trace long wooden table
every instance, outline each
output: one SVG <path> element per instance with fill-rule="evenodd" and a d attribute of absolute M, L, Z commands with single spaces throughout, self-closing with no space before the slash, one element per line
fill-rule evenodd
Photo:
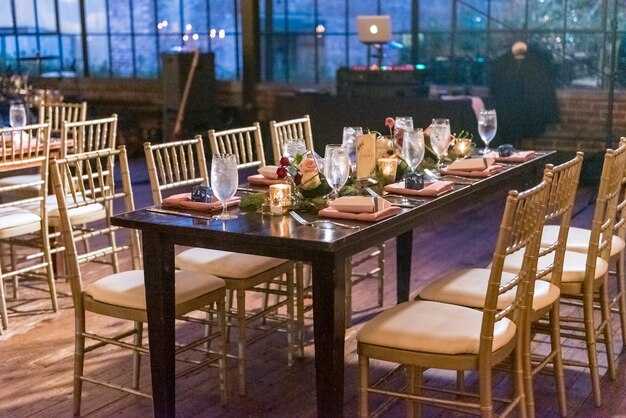
<path fill-rule="evenodd" d="M 534 185 L 541 177 L 544 165 L 554 157 L 554 152 L 546 152 L 525 163 L 509 167 L 503 172 L 469 185 L 455 185 L 455 190 L 440 197 L 431 199 L 419 207 L 403 210 L 399 215 L 374 223 L 345 221 L 362 226 L 357 230 L 341 228 L 331 229 L 318 229 L 300 225 L 288 216 L 276 217 L 240 212 L 237 219 L 224 222 L 155 213 L 142 209 L 112 217 L 113 224 L 142 231 L 146 294 L 149 328 L 149 338 L 154 412 L 155 416 L 171 417 L 175 416 L 174 347 L 174 245 L 181 245 L 208 248 L 267 256 L 273 256 L 312 263 L 316 382 L 318 417 L 343 417 L 344 381 L 345 292 L 344 262 L 345 258 L 392 238 L 397 239 L 397 301 L 405 301 L 409 298 L 413 229 L 426 222 L 437 222 L 433 214 L 452 209 L 469 202 L 474 203 L 487 193 L 515 188 L 521 189 Z"/>

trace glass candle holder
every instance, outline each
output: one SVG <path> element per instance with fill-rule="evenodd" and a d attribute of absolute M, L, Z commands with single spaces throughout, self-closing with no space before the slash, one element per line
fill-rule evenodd
<path fill-rule="evenodd" d="M 469 155 L 472 151 L 473 147 L 473 144 L 471 140 L 457 140 L 453 148 L 453 150 L 454 154 L 465 157 Z"/>
<path fill-rule="evenodd" d="M 378 161 L 378 166 L 381 172 L 386 183 L 393 183 L 395 180 L 397 168 L 397 164 L 398 162 L 396 158 L 379 158 Z"/>
<path fill-rule="evenodd" d="M 281 212 L 284 213 L 290 208 L 291 204 L 291 186 L 288 184 L 274 184 L 269 186 L 269 190 L 268 195 L 270 203 L 273 204 L 276 202 L 279 203 L 282 209 Z"/>

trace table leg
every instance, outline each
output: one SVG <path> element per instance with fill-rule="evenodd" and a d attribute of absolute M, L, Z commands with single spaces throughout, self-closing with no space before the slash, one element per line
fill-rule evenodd
<path fill-rule="evenodd" d="M 174 320 L 175 316 L 174 293 L 174 245 L 161 234 L 155 232 L 143 231 L 143 256 L 148 323 L 151 373 L 153 400 L 153 411 L 155 417 L 175 417 L 175 392 Z"/>
<path fill-rule="evenodd" d="M 344 258 L 329 254 L 317 254 L 312 261 L 313 304 L 316 378 L 317 402 L 317 417 L 343 417 L 344 381 L 345 312 L 345 272 L 343 266 Z"/>
<path fill-rule="evenodd" d="M 397 304 L 408 300 L 410 291 L 410 285 L 411 263 L 412 255 L 413 231 L 410 230 L 397 236 L 396 241 L 396 261 L 397 283 Z"/>

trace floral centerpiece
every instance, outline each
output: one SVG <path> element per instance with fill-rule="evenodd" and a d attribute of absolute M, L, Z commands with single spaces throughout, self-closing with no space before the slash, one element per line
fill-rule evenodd
<path fill-rule="evenodd" d="M 279 179 L 284 179 L 292 184 L 292 188 L 304 198 L 314 198 L 328 195 L 331 190 L 320 170 L 320 166 L 314 157 L 308 157 L 308 152 L 304 155 L 297 154 L 292 162 L 285 156 L 281 157 L 279 166 L 276 173 Z"/>

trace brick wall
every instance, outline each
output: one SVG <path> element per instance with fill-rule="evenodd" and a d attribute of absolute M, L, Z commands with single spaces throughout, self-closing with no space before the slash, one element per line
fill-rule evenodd
<path fill-rule="evenodd" d="M 606 149 L 606 132 L 608 101 L 608 91 L 598 90 L 557 90 L 557 97 L 560 115 L 559 123 L 549 127 L 540 137 L 523 140 L 523 147 L 530 149 L 556 149 L 564 151 L 574 151 L 597 152 Z M 615 92 L 613 116 L 613 137 L 626 136 L 626 91 L 620 90 Z"/>

